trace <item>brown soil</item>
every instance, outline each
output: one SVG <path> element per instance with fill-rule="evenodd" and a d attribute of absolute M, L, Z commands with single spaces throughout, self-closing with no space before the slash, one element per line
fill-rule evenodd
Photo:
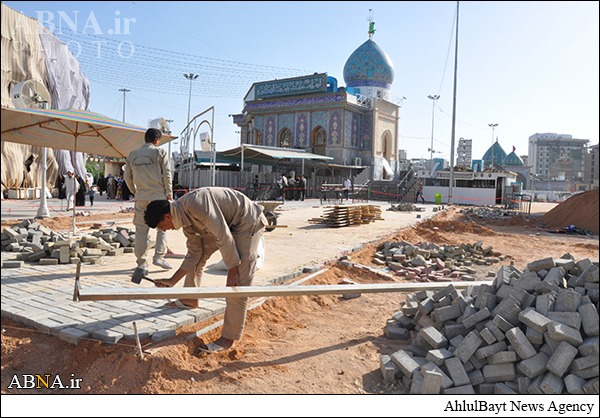
<path fill-rule="evenodd" d="M 392 353 L 402 347 L 401 343 L 384 338 L 382 331 L 386 321 L 401 305 L 406 295 L 399 293 L 365 294 L 356 299 L 344 300 L 335 295 L 274 298 L 249 313 L 244 337 L 229 352 L 200 358 L 192 354 L 201 340 L 205 342 L 215 340 L 220 332 L 219 328 L 192 340 L 185 339 L 194 332 L 206 327 L 209 323 L 196 323 L 180 329 L 175 338 L 160 343 L 142 342 L 149 353 L 140 361 L 134 344 L 126 341 L 112 346 L 89 339 L 75 346 L 8 320 L 2 319 L 2 393 L 171 394 L 321 394 L 406 393 L 402 387 L 385 385 L 379 370 L 379 355 Z M 505 255 L 521 270 L 529 261 L 571 253 L 576 259 L 588 258 L 598 261 L 598 240 L 581 236 L 551 234 L 537 228 L 536 222 L 523 216 L 518 223 L 511 217 L 505 222 L 474 221 L 453 208 L 387 239 L 456 244 L 481 241 L 497 253 Z M 65 391 L 44 389 L 24 390 L 7 389 L 13 376 L 29 373 L 52 373 L 68 379 L 71 375 L 82 379 L 82 389 Z M 372 283 L 377 279 L 333 266 L 305 284 L 336 284 L 346 277 L 360 283 Z M 371 244 L 352 254 L 352 259 L 364 264 L 371 264 L 376 244 Z M 351 228 L 338 228 L 335 233 L 352 233 Z M 312 245 L 308 235 L 303 245 Z M 486 268 L 496 271 L 497 265 Z"/>
<path fill-rule="evenodd" d="M 599 235 L 599 192 L 597 189 L 574 195 L 545 214 L 540 221 L 544 226 L 561 228 L 574 225 L 578 228 L 585 231 L 591 231 L 594 235 Z"/>

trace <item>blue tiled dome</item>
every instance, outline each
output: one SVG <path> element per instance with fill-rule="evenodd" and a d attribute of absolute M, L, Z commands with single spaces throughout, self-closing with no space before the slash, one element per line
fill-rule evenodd
<path fill-rule="evenodd" d="M 524 164 L 521 158 L 520 158 L 514 151 L 509 154 L 508 154 L 503 163 L 503 165 L 508 166 L 523 166 Z"/>
<path fill-rule="evenodd" d="M 506 152 L 503 149 L 497 141 L 486 151 L 486 152 L 482 158 L 484 162 L 484 166 L 487 167 L 491 165 L 492 159 L 493 154 L 493 162 L 494 166 L 498 166 L 502 165 L 507 156 Z"/>
<path fill-rule="evenodd" d="M 373 41 L 369 39 L 354 51 L 348 59 L 344 67 L 343 74 L 347 87 L 357 87 L 372 86 L 390 89 L 394 78 L 394 71 L 393 64 L 389 56 Z"/>

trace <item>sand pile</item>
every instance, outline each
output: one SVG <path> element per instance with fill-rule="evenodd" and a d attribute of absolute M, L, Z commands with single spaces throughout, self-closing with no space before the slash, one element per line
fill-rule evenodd
<path fill-rule="evenodd" d="M 561 228 L 573 225 L 580 229 L 591 231 L 594 235 L 599 235 L 599 194 L 598 190 L 592 190 L 586 192 L 580 193 L 573 196 L 557 206 L 542 217 L 540 221 L 544 226 Z"/>

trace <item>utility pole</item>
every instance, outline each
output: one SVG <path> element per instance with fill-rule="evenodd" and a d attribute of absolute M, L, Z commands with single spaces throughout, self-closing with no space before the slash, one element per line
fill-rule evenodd
<path fill-rule="evenodd" d="M 440 97 L 440 95 L 428 95 L 427 97 L 433 101 L 432 112 L 432 119 L 431 140 L 430 155 L 430 159 L 432 162 L 432 167 L 433 165 L 433 156 L 434 150 L 433 146 L 434 134 L 434 118 L 435 106 L 436 102 Z"/>
<path fill-rule="evenodd" d="M 494 147 L 495 141 L 494 143 L 494 138 L 495 128 L 499 125 L 496 123 L 489 123 L 488 126 L 490 126 L 492 129 L 492 145 L 491 162 L 490 166 L 492 171 L 493 171 L 494 165 Z"/>
<path fill-rule="evenodd" d="M 130 90 L 125 88 L 121 88 L 123 89 L 119 89 L 119 91 L 123 92 L 123 110 L 122 121 L 125 122 L 125 112 L 126 94 L 128 92 L 130 92 Z"/>

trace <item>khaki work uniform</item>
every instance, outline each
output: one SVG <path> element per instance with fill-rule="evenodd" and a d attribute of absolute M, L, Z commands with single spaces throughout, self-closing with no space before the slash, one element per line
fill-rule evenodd
<path fill-rule="evenodd" d="M 134 252 L 136 256 L 138 267 L 145 269 L 147 265 L 146 257 L 147 253 L 149 229 L 144 220 L 144 214 L 149 202 L 156 200 L 172 200 L 172 184 L 170 166 L 167 153 L 164 149 L 155 146 L 151 143 L 145 143 L 143 146 L 131 152 L 127 158 L 124 173 L 124 178 L 130 190 L 135 196 L 135 211 L 133 222 L 136 228 Z M 166 233 L 158 228 L 154 258 L 155 260 L 164 258 L 167 250 Z"/>
<path fill-rule="evenodd" d="M 203 269 L 207 261 L 216 250 L 220 250 L 224 263 L 228 269 L 238 266 L 239 276 L 239 286 L 251 286 L 254 276 L 258 254 L 258 247 L 267 221 L 263 213 L 264 208 L 252 201 L 242 193 L 229 188 L 213 187 L 196 189 L 171 203 L 171 213 L 174 229 L 182 228 L 187 240 L 187 254 L 180 268 L 189 272 L 185 278 L 184 287 L 196 287 L 200 286 Z M 222 336 L 235 341 L 241 338 L 245 323 L 248 298 L 227 298 Z"/>

